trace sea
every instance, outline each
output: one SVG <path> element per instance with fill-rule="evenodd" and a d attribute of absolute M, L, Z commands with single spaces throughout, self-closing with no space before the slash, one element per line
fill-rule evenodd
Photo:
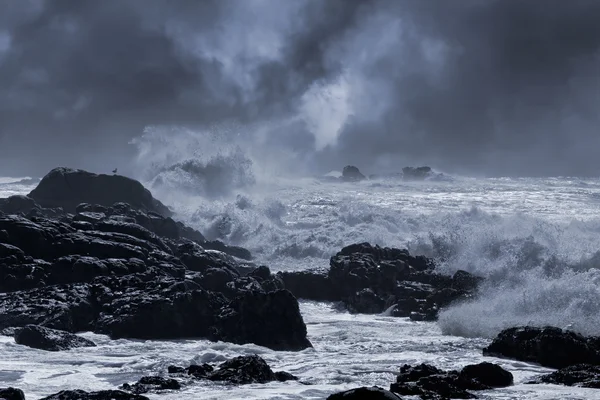
<path fill-rule="evenodd" d="M 176 213 L 176 218 L 202 231 L 209 238 L 249 248 L 257 265 L 268 265 L 272 271 L 328 267 L 330 257 L 346 245 L 361 242 L 409 249 L 412 254 L 423 254 L 436 259 L 440 271 L 450 274 L 460 269 L 488 278 L 474 301 L 445 309 L 437 322 L 417 322 L 385 315 L 354 315 L 338 304 L 301 301 L 300 306 L 313 348 L 298 352 L 280 352 L 257 346 L 195 340 L 160 341 L 138 340 L 110 340 L 105 336 L 82 332 L 99 346 L 60 352 L 47 352 L 16 345 L 11 337 L 0 337 L 0 387 L 13 386 L 24 390 L 28 399 L 38 399 L 64 389 L 107 390 L 150 374 L 163 374 L 170 364 L 186 366 L 192 363 L 217 363 L 238 355 L 259 354 L 275 370 L 285 370 L 301 378 L 299 382 L 236 386 L 197 381 L 179 391 L 147 395 L 152 399 L 324 399 L 332 393 L 360 386 L 388 387 L 403 364 L 429 363 L 444 369 L 458 369 L 465 365 L 485 361 L 496 362 L 514 374 L 515 386 L 477 393 L 482 399 L 600 399 L 600 390 L 550 385 L 525 384 L 532 377 L 552 370 L 531 363 L 482 356 L 482 349 L 504 328 L 522 325 L 551 325 L 600 336 L 600 179 L 568 177 L 536 178 L 480 178 L 449 176 L 444 179 L 408 182 L 392 177 L 345 184 L 335 179 L 339 172 L 323 176 L 263 178 L 240 167 L 220 169 L 183 161 L 136 177 Z M 0 197 L 28 193 L 39 181 L 36 177 L 0 178 Z M 236 157 L 215 160 L 222 167 Z M 210 170 L 218 176 L 206 178 Z"/>

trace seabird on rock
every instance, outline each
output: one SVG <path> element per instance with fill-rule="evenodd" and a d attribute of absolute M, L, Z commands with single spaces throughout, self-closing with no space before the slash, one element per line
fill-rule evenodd
<path fill-rule="evenodd" d="M 117 174 L 118 169 L 116 168 L 112 171 L 114 173 L 112 174 Z"/>

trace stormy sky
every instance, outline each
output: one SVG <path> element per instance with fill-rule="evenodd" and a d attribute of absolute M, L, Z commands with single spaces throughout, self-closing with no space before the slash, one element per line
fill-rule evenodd
<path fill-rule="evenodd" d="M 116 166 L 126 169 L 136 150 L 129 140 L 141 135 L 147 126 L 181 126 L 202 129 L 234 120 L 247 142 L 264 143 L 295 153 L 316 171 L 328 171 L 352 162 L 368 172 L 400 169 L 404 165 L 426 164 L 447 172 L 493 175 L 600 175 L 600 0 L 463 0 L 459 1 L 373 0 L 9 0 L 0 2 L 0 175 L 39 175 L 60 164 L 106 172 Z M 260 125 L 272 127 L 259 139 L 253 137 Z"/>

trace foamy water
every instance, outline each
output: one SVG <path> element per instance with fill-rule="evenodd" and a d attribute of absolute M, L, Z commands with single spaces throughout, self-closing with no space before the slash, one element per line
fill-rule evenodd
<path fill-rule="evenodd" d="M 329 183 L 315 178 L 258 180 L 255 184 L 233 186 L 215 196 L 195 194 L 188 184 L 193 174 L 184 176 L 188 183 L 178 192 L 175 188 L 182 175 L 171 168 L 161 181 L 146 181 L 155 195 L 175 209 L 179 218 L 205 232 L 207 236 L 250 248 L 258 262 L 277 270 L 328 266 L 328 258 L 346 244 L 365 241 L 387 246 L 408 247 L 413 252 L 438 258 L 441 268 L 449 272 L 461 268 L 489 278 L 475 302 L 458 305 L 443 312 L 438 323 L 418 323 L 382 316 L 350 315 L 332 305 L 304 302 L 301 307 L 314 348 L 297 353 L 277 352 L 251 345 L 242 346 L 198 340 L 173 342 L 109 341 L 105 337 L 86 333 L 101 346 L 52 354 L 18 346 L 9 338 L 0 338 L 0 384 L 20 387 L 35 398 L 66 388 L 98 389 L 109 388 L 151 373 L 163 372 L 169 364 L 222 360 L 241 354 L 260 353 L 273 367 L 297 374 L 305 384 L 293 382 L 233 387 L 210 383 L 196 383 L 179 392 L 159 397 L 220 399 L 227 398 L 266 399 L 323 398 L 331 392 L 362 385 L 389 386 L 401 364 L 428 362 L 447 369 L 485 360 L 480 351 L 501 328 L 524 324 L 569 326 L 586 334 L 600 334 L 599 247 L 600 239 L 600 180 L 563 178 L 547 179 L 457 179 L 453 182 L 431 182 L 369 181 L 356 184 Z M 524 380 L 548 369 L 512 360 L 495 360 L 514 373 L 517 384 L 511 388 L 489 391 L 483 397 L 509 399 L 600 398 L 595 390 L 544 385 L 523 385 Z M 32 186 L 7 182 L 0 185 L 0 196 L 28 192 Z"/>

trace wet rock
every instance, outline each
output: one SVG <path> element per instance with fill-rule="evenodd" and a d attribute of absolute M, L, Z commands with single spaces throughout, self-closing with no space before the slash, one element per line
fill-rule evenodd
<path fill-rule="evenodd" d="M 401 398 L 393 393 L 384 389 L 377 387 L 361 387 L 359 388 L 353 389 L 333 394 L 327 397 L 327 400 L 397 400 Z"/>
<path fill-rule="evenodd" d="M 324 270 L 308 270 L 304 271 L 288 271 L 278 272 L 277 276 L 281 278 L 285 288 L 295 295 L 295 297 L 303 299 L 319 301 L 340 301 L 341 297 L 338 293 L 328 275 L 328 271 Z"/>
<path fill-rule="evenodd" d="M 424 398 L 452 398 L 469 399 L 477 397 L 468 390 L 486 390 L 495 387 L 504 387 L 512 385 L 513 379 L 512 374 L 497 365 L 488 363 L 465 366 L 462 371 L 443 371 L 433 366 L 426 364 L 422 364 L 415 366 L 406 365 L 402 366 L 395 383 L 391 384 L 390 391 L 407 396 L 420 396 Z"/>
<path fill-rule="evenodd" d="M 381 312 L 384 308 L 386 302 L 371 289 L 367 288 L 359 291 L 346 299 L 346 305 L 349 311 L 353 313 L 376 314 Z"/>
<path fill-rule="evenodd" d="M 0 388 L 0 399 L 7 400 L 25 400 L 25 396 L 22 390 L 15 388 L 10 387 L 8 388 Z"/>
<path fill-rule="evenodd" d="M 171 365 L 169 366 L 168 367 L 168 373 L 171 374 L 179 374 L 187 372 L 185 371 L 187 370 L 183 367 Z"/>
<path fill-rule="evenodd" d="M 198 365 L 190 365 L 186 370 L 188 375 L 191 375 L 197 378 L 206 378 L 210 373 L 214 371 L 214 367 L 209 364 L 205 363 L 204 364 Z"/>
<path fill-rule="evenodd" d="M 33 209 L 41 207 L 32 198 L 22 195 L 15 195 L 7 198 L 0 199 L 0 211 L 6 214 L 15 214 L 20 213 L 27 214 Z"/>
<path fill-rule="evenodd" d="M 107 390 L 92 392 L 86 392 L 82 390 L 65 390 L 39 400 L 149 400 L 147 397 L 118 390 Z"/>
<path fill-rule="evenodd" d="M 299 378 L 295 376 L 290 373 L 283 371 L 277 371 L 279 372 L 275 372 L 275 376 L 276 380 L 280 382 L 284 382 L 292 380 L 297 381 Z"/>
<path fill-rule="evenodd" d="M 492 387 L 506 387 L 512 385 L 514 379 L 512 373 L 504 369 L 499 365 L 487 362 L 483 362 L 478 364 L 465 366 L 459 374 L 459 379 L 466 381 L 475 381 L 485 386 Z"/>
<path fill-rule="evenodd" d="M 587 364 L 576 364 L 558 370 L 552 373 L 538 377 L 528 383 L 543 383 L 556 384 L 570 386 L 579 386 L 589 388 L 595 388 L 600 389 L 600 366 Z"/>
<path fill-rule="evenodd" d="M 226 309 L 221 312 L 219 324 L 223 340 L 235 343 L 253 343 L 277 350 L 295 351 L 304 349 L 312 346 L 306 335 L 306 326 L 301 316 L 297 300 L 288 290 L 279 290 L 274 292 L 265 293 L 255 292 L 247 292 L 233 300 Z"/>
<path fill-rule="evenodd" d="M 343 168 L 342 175 L 342 180 L 349 182 L 355 182 L 360 181 L 366 179 L 366 177 L 360 172 L 358 168 L 354 166 L 348 165 Z"/>
<path fill-rule="evenodd" d="M 181 385 L 177 380 L 169 378 L 165 378 L 158 376 L 145 376 L 147 377 L 142 377 L 139 381 L 133 384 L 123 384 L 119 389 L 136 394 L 142 394 L 150 392 L 162 391 L 167 390 L 177 390 L 181 389 Z"/>
<path fill-rule="evenodd" d="M 82 347 L 96 347 L 95 343 L 91 341 L 68 332 L 58 330 L 35 325 L 28 325 L 19 329 L 15 333 L 14 338 L 16 343 L 22 345 L 38 349 L 50 351 L 59 351 Z"/>
<path fill-rule="evenodd" d="M 215 381 L 224 381 L 236 384 L 267 383 L 273 381 L 277 381 L 284 377 L 287 380 L 296 378 L 292 375 L 287 373 L 274 373 L 265 361 L 256 354 L 251 356 L 244 356 L 236 357 L 221 364 L 218 369 L 208 375 L 208 379 Z"/>
<path fill-rule="evenodd" d="M 155 212 L 164 216 L 170 216 L 171 212 L 166 206 L 152 196 L 150 192 L 138 181 L 123 176 L 115 175 L 96 174 L 85 171 L 66 168 L 55 168 L 46 175 L 28 196 L 44 207 L 52 208 L 61 207 L 67 212 L 75 212 L 78 205 L 82 203 L 88 203 L 97 204 L 108 207 L 118 202 L 126 202 L 136 209 Z"/>
<path fill-rule="evenodd" d="M 562 368 L 578 364 L 585 364 L 600 365 L 600 354 L 599 339 L 594 337 L 588 338 L 574 332 L 552 327 L 517 327 L 507 329 L 499 333 L 490 345 L 483 350 L 484 355 L 507 357 L 523 361 L 534 362 L 550 368 Z"/>

